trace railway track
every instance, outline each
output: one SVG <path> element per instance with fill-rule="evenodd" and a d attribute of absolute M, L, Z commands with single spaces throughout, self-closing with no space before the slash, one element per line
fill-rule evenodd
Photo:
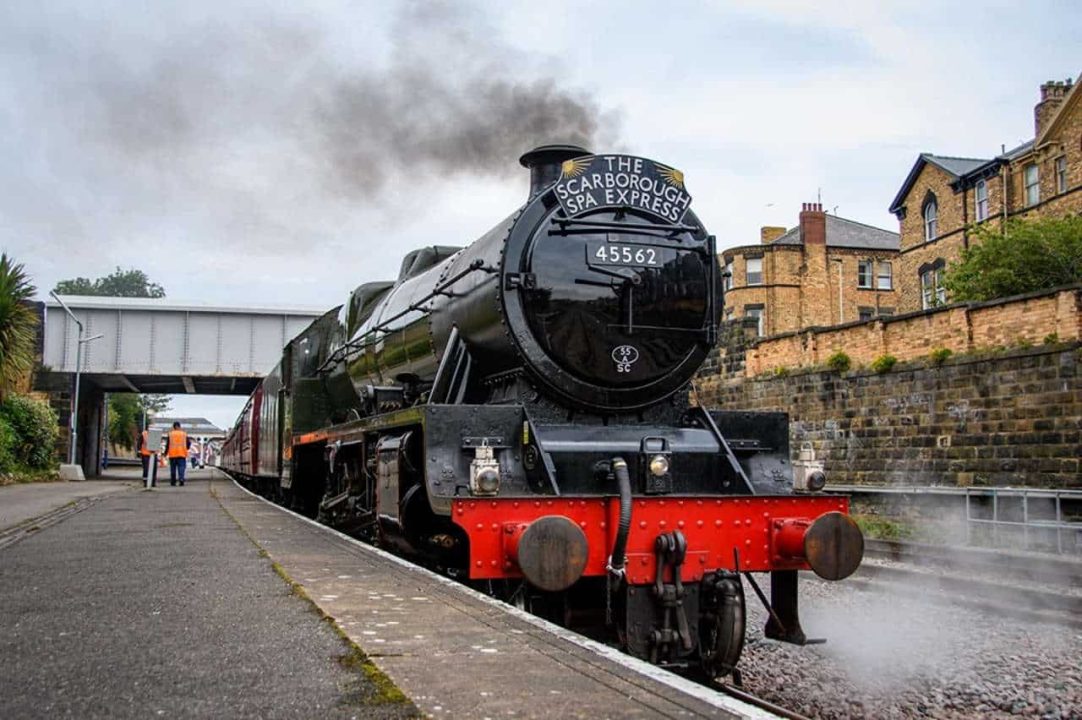
<path fill-rule="evenodd" d="M 789 710 L 782 706 L 763 699 L 744 690 L 728 685 L 712 685 L 711 687 L 728 696 L 761 709 L 776 716 L 790 720 L 811 720 L 806 716 Z"/>
<path fill-rule="evenodd" d="M 1082 595 L 1076 591 L 1082 584 L 1082 562 L 1071 559 L 973 548 L 941 546 L 897 541 L 867 540 L 865 550 L 866 561 L 853 579 L 854 583 L 869 586 L 889 585 L 895 591 L 967 606 L 1023 619 L 1082 627 Z"/>
<path fill-rule="evenodd" d="M 1064 557 L 1057 557 L 1032 553 L 1013 553 L 990 549 L 947 546 L 910 542 L 865 539 L 865 557 L 887 559 L 921 567 L 950 569 L 955 570 L 964 569 L 999 574 L 1014 580 L 1070 587 L 1082 585 L 1082 561 Z"/>

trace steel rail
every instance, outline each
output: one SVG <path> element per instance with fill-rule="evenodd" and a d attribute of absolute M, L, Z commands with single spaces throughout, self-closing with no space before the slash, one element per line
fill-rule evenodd
<path fill-rule="evenodd" d="M 757 707 L 780 717 L 792 720 L 811 720 L 806 716 L 784 708 L 784 707 L 763 699 L 746 691 L 726 684 L 712 686 L 719 691 L 733 698 Z"/>

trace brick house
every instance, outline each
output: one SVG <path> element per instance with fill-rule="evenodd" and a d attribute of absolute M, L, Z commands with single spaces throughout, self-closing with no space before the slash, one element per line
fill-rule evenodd
<path fill-rule="evenodd" d="M 824 326 L 894 314 L 897 305 L 894 276 L 894 263 L 899 250 L 899 237 L 896 233 L 824 213 L 819 203 L 805 203 L 797 227 L 787 230 L 781 227 L 762 227 L 760 244 L 728 248 L 720 256 L 725 282 L 724 315 L 726 321 L 746 316 L 758 318 L 760 336 L 769 336 L 813 326 Z"/>
<path fill-rule="evenodd" d="M 963 249 L 969 247 L 974 227 L 988 222 L 999 228 L 1007 217 L 1056 216 L 1082 212 L 1082 93 L 1071 79 L 1061 82 L 1048 82 L 1040 86 L 1040 100 L 1034 110 L 1034 139 L 992 158 L 963 158 L 921 153 L 889 208 L 899 220 L 901 244 L 898 266 L 899 312 L 919 311 L 948 301 L 942 281 L 946 266 L 960 258 Z"/>

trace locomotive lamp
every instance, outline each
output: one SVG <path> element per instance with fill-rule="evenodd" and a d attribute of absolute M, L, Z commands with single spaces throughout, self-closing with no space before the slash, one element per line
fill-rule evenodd
<path fill-rule="evenodd" d="M 499 462 L 495 457 L 494 450 L 491 446 L 483 445 L 475 448 L 475 457 L 471 463 L 470 480 L 470 491 L 473 496 L 493 496 L 498 494 L 500 485 L 500 471 Z"/>
<path fill-rule="evenodd" d="M 640 450 L 641 464 L 644 486 L 643 491 L 648 494 L 663 494 L 672 492 L 673 487 L 671 473 L 670 448 L 666 439 L 659 437 L 646 437 L 641 441 Z"/>
<path fill-rule="evenodd" d="M 804 442 L 801 446 L 797 461 L 793 463 L 794 482 L 793 487 L 796 492 L 819 492 L 824 489 L 826 482 L 826 477 L 822 461 L 816 461 L 813 445 L 809 442 Z"/>

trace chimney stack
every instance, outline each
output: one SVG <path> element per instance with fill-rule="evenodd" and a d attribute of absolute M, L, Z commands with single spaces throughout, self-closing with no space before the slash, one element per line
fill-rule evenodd
<path fill-rule="evenodd" d="M 803 203 L 799 219 L 800 234 L 801 242 L 806 245 L 811 245 L 815 244 L 826 245 L 825 214 L 820 203 Z"/>
<path fill-rule="evenodd" d="M 761 226 L 761 244 L 769 244 L 778 238 L 786 232 L 786 228 L 774 226 Z"/>
<path fill-rule="evenodd" d="M 1034 108 L 1035 138 L 1039 138 L 1043 130 L 1047 125 L 1066 96 L 1072 88 L 1073 82 L 1069 77 L 1066 81 L 1048 81 L 1040 86 L 1041 99 Z"/>
<path fill-rule="evenodd" d="M 537 147 L 521 156 L 520 163 L 523 167 L 530 169 L 530 198 L 558 181 L 561 175 L 561 168 L 563 161 L 589 155 L 589 151 L 577 145 L 554 144 Z"/>

